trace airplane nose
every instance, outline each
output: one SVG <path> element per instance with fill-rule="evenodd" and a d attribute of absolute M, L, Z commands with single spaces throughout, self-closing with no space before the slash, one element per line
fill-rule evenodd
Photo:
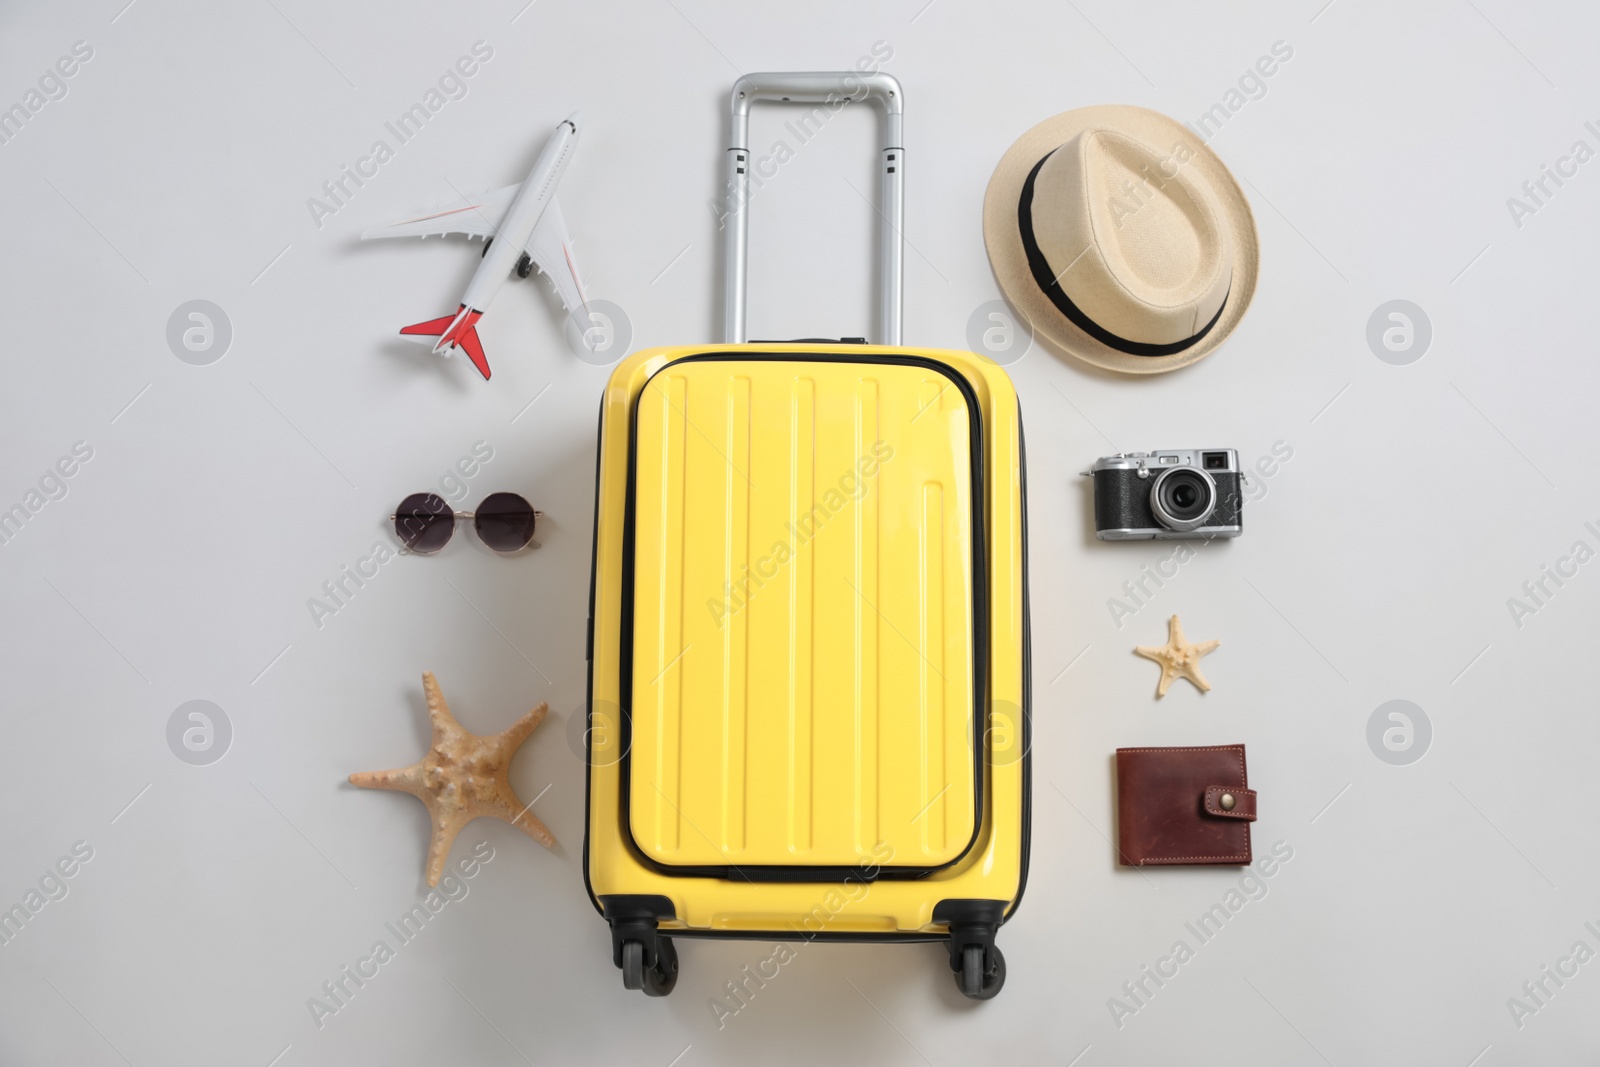
<path fill-rule="evenodd" d="M 581 111 L 575 111 L 564 120 L 572 125 L 575 131 L 580 131 L 583 127 L 583 116 Z"/>

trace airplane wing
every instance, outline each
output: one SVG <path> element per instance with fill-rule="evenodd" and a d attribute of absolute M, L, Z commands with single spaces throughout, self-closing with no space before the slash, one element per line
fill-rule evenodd
<path fill-rule="evenodd" d="M 521 185 L 512 185 L 483 196 L 454 197 L 436 208 L 424 210 L 389 224 L 372 227 L 361 234 L 362 239 L 411 236 L 420 237 L 457 233 L 473 237 L 488 238 L 493 236 Z"/>
<path fill-rule="evenodd" d="M 524 249 L 543 274 L 549 277 L 562 301 L 564 307 L 570 312 L 581 306 L 587 307 L 586 297 L 573 252 L 573 243 L 565 223 L 559 200 L 552 198 L 536 225 Z"/>

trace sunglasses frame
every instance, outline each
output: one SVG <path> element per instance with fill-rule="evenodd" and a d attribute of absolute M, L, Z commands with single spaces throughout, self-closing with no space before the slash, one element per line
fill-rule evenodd
<path fill-rule="evenodd" d="M 398 529 L 400 518 L 398 511 L 389 515 L 388 520 L 401 542 L 400 551 L 405 554 L 434 555 L 442 551 L 454 538 L 455 522 L 465 519 L 477 520 L 476 509 L 456 511 L 444 497 L 430 490 L 408 494 L 401 503 L 415 496 L 431 497 L 444 503 L 451 519 L 450 533 L 438 548 L 429 550 L 414 547 Z M 480 543 L 497 555 L 506 556 L 518 554 L 540 545 L 535 537 L 537 520 L 545 513 L 538 509 L 522 494 L 505 491 L 498 491 L 485 495 L 484 500 L 497 495 L 513 496 L 528 506 L 534 518 L 535 526 L 525 543 L 513 549 L 504 550 L 496 548 L 485 540 L 482 532 L 474 526 L 474 531 Z M 447 512 L 442 510 L 429 516 L 437 520 L 443 520 Z"/>

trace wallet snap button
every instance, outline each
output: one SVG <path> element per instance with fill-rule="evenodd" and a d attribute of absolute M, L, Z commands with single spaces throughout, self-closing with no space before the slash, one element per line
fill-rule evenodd
<path fill-rule="evenodd" d="M 1219 805 L 1222 810 L 1227 811 L 1232 811 L 1236 805 L 1236 799 L 1232 793 L 1223 793 L 1219 799 Z"/>

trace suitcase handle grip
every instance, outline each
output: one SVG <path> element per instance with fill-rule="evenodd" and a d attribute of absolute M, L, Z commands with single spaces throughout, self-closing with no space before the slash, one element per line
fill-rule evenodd
<path fill-rule="evenodd" d="M 867 99 L 884 110 L 883 143 L 879 154 L 880 206 L 878 327 L 883 345 L 900 345 L 902 320 L 904 150 L 902 144 L 903 92 L 897 79 L 888 74 L 843 71 L 746 74 L 735 83 L 731 95 L 731 131 L 727 159 L 727 210 L 723 219 L 725 251 L 724 343 L 746 343 L 749 173 L 753 155 L 749 148 L 749 112 L 757 101 L 784 101 L 842 106 Z"/>

